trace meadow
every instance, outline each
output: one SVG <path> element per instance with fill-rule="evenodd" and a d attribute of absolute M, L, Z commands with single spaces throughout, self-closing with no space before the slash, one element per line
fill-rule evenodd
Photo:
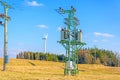
<path fill-rule="evenodd" d="M 120 67 L 111 67 L 95 64 L 81 64 L 77 65 L 79 66 L 79 74 L 76 76 L 64 76 L 64 63 L 48 61 L 31 60 L 19 59 L 10 59 L 9 64 L 8 62 L 6 71 L 2 71 L 3 67 L 3 59 L 0 59 L 0 80 L 120 80 Z"/>

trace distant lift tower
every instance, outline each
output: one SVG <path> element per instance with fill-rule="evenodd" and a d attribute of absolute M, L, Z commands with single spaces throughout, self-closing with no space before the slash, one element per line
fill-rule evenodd
<path fill-rule="evenodd" d="M 0 0 L 1 5 L 4 7 L 4 14 L 0 14 L 0 17 L 4 19 L 4 25 L 3 23 L 4 27 L 4 58 L 3 67 L 3 71 L 7 70 L 6 69 L 6 65 L 8 62 L 7 48 L 8 41 L 7 38 L 7 33 L 8 35 L 7 30 L 7 24 L 10 19 L 11 18 L 7 16 L 8 12 L 8 9 L 11 8 L 13 8 L 5 2 L 4 2 Z M 1 20 L 0 23 L 2 24 Z"/>
<path fill-rule="evenodd" d="M 60 7 L 60 8 L 56 10 L 58 13 L 63 14 L 68 14 L 68 18 L 65 18 L 65 23 L 67 26 L 66 28 L 62 28 L 61 31 L 61 40 L 59 41 L 58 42 L 63 45 L 63 46 L 66 50 L 65 64 L 64 75 L 75 75 L 79 73 L 78 66 L 78 51 L 81 47 L 85 45 L 84 41 L 83 43 L 82 40 L 82 30 L 78 30 L 77 27 L 79 25 L 79 21 L 75 16 L 76 11 L 74 7 L 72 5 L 70 10 L 65 10 Z"/>
<path fill-rule="evenodd" d="M 46 36 L 45 34 L 43 38 L 42 38 L 44 41 L 44 53 L 46 53 L 46 49 L 47 43 L 48 34 L 46 34 Z"/>

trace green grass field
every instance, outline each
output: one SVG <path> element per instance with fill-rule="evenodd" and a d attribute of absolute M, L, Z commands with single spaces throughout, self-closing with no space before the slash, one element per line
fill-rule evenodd
<path fill-rule="evenodd" d="M 30 60 L 14 59 L 10 59 L 10 61 L 7 65 L 7 67 L 6 71 L 2 71 L 3 65 L 3 61 L 4 60 L 0 59 L 0 80 L 120 80 L 120 68 L 118 67 L 109 67 L 101 65 L 80 64 L 79 67 L 79 74 L 76 76 L 64 76 L 64 63 L 55 62 L 47 61 Z"/>

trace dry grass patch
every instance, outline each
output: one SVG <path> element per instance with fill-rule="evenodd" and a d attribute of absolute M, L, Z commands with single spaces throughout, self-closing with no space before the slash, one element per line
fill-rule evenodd
<path fill-rule="evenodd" d="M 79 75 L 75 76 L 64 76 L 64 63 L 56 62 L 47 61 L 31 60 L 12 59 L 10 59 L 10 61 L 7 65 L 7 70 L 5 72 L 3 71 L 2 70 L 3 67 L 2 66 L 3 62 L 1 58 L 0 60 L 0 80 L 120 80 L 120 68 L 116 67 L 109 67 L 101 65 L 97 65 L 91 64 L 93 65 L 87 64 L 80 64 L 79 67 L 79 71 L 80 69 Z"/>

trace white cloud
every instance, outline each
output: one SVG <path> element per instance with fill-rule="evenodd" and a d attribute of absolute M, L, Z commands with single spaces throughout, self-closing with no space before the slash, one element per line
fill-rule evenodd
<path fill-rule="evenodd" d="M 114 35 L 106 33 L 104 33 L 94 32 L 95 37 L 96 36 L 107 37 L 114 37 Z"/>
<path fill-rule="evenodd" d="M 45 25 L 37 25 L 38 28 L 42 28 L 47 29 L 49 27 Z"/>
<path fill-rule="evenodd" d="M 16 48 L 9 48 L 7 52 L 7 53 L 10 59 L 11 58 L 15 58 L 18 53 L 22 51 L 23 51 L 25 50 L 18 48 L 20 49 Z M 2 48 L 0 48 L 0 54 L 1 52 L 0 57 L 4 57 L 3 56 L 4 53 Z"/>
<path fill-rule="evenodd" d="M 8 49 L 8 54 L 10 58 L 15 58 L 18 53 L 24 50 L 20 49 L 14 48 L 9 48 L 11 49 Z"/>
<path fill-rule="evenodd" d="M 108 40 L 107 39 L 103 39 L 100 41 L 104 42 L 108 42 Z"/>
<path fill-rule="evenodd" d="M 38 2 L 34 0 L 34 1 L 29 2 L 31 1 L 27 1 L 27 4 L 30 6 L 44 6 L 44 4 L 40 3 L 38 3 Z"/>
<path fill-rule="evenodd" d="M 63 28 L 60 27 L 58 27 L 57 30 L 59 31 Z"/>
<path fill-rule="evenodd" d="M 94 43 L 103 42 L 108 42 L 108 40 L 106 39 L 102 39 L 100 40 L 93 40 Z"/>
<path fill-rule="evenodd" d="M 93 40 L 93 42 L 98 42 L 98 40 Z"/>
<path fill-rule="evenodd" d="M 25 45 L 21 42 L 17 43 L 18 46 L 22 46 Z"/>

